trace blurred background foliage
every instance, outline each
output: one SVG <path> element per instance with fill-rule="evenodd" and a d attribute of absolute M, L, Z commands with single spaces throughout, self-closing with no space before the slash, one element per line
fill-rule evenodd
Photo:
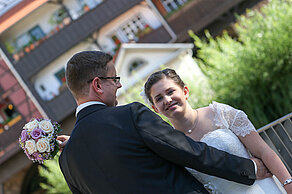
<path fill-rule="evenodd" d="M 59 193 L 66 194 L 70 194 L 71 192 L 68 186 L 67 185 L 59 166 L 58 161 L 58 159 L 60 155 L 60 153 L 58 153 L 55 158 L 56 159 L 45 161 L 44 165 L 39 165 L 39 173 L 42 178 L 44 178 L 44 180 L 46 180 L 41 183 L 40 184 L 41 188 L 48 194 L 61 194 Z"/>
<path fill-rule="evenodd" d="M 203 72 L 207 76 L 210 86 L 214 93 L 212 99 L 216 101 L 228 104 L 245 111 L 256 128 L 261 127 L 291 112 L 292 108 L 292 0 L 271 0 L 268 4 L 263 6 L 260 10 L 247 10 L 246 14 L 238 17 L 238 22 L 234 25 L 234 29 L 237 34 L 236 38 L 231 37 L 227 32 L 223 32 L 222 36 L 214 38 L 210 35 L 208 31 L 204 32 L 207 38 L 203 39 L 190 32 L 190 36 L 194 39 L 194 43 L 198 50 L 195 60 L 198 64 Z"/>

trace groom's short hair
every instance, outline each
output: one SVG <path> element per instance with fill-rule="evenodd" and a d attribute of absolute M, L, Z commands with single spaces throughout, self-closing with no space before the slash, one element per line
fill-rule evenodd
<path fill-rule="evenodd" d="M 107 64 L 109 62 L 112 60 L 112 56 L 106 53 L 99 51 L 85 51 L 74 54 L 71 58 L 67 63 L 66 70 L 66 81 L 69 88 L 76 99 L 83 96 L 87 95 L 89 91 L 89 80 L 99 76 L 106 76 L 108 71 Z"/>

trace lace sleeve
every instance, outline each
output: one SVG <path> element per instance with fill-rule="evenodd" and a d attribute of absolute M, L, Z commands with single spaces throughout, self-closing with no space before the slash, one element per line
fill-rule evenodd
<path fill-rule="evenodd" d="M 243 137 L 249 134 L 253 131 L 256 131 L 256 129 L 243 111 L 236 109 L 228 105 L 223 104 L 215 102 L 213 102 L 211 108 L 214 110 L 215 114 L 215 122 L 217 126 L 220 122 L 224 127 L 228 128 L 234 132 L 237 136 L 241 136 Z"/>
<path fill-rule="evenodd" d="M 234 121 L 230 128 L 237 136 L 242 136 L 242 137 L 246 136 L 246 135 L 251 133 L 252 131 L 256 131 L 255 127 L 253 125 L 244 112 L 240 110 L 238 110 L 238 112 L 234 119 Z"/>

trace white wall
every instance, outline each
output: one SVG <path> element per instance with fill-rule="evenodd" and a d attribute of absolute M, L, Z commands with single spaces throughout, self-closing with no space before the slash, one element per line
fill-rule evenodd
<path fill-rule="evenodd" d="M 63 68 L 65 68 L 67 62 L 75 53 L 86 50 L 99 50 L 96 46 L 85 42 L 83 42 L 69 50 L 61 56 L 59 57 L 33 77 L 32 82 L 34 83 L 34 87 L 37 92 L 43 100 L 50 100 L 54 98 L 54 96 L 60 95 L 59 94 L 59 88 L 61 84 L 54 74 Z M 43 85 L 47 91 L 43 92 L 40 87 L 42 85 Z"/>
<path fill-rule="evenodd" d="M 127 77 L 131 76 L 128 73 L 128 69 L 131 63 L 138 59 L 143 59 L 141 60 L 147 61 L 148 65 L 153 66 L 154 64 L 161 63 L 159 62 L 166 58 L 167 58 L 170 53 L 174 51 L 173 50 L 159 49 L 146 49 L 142 50 L 139 52 L 138 53 L 136 49 L 129 49 L 124 57 L 123 61 L 123 65 L 122 65 L 118 67 L 118 71 L 122 77 Z M 141 68 L 141 71 L 143 71 L 149 66 L 145 66 Z M 122 83 L 126 84 L 126 80 L 125 79 Z"/>

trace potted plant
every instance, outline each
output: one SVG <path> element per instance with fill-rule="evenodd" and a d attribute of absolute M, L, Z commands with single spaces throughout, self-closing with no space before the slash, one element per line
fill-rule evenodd
<path fill-rule="evenodd" d="M 25 46 L 27 47 L 24 47 L 24 51 L 27 53 L 31 52 L 30 51 L 30 47 L 29 46 Z"/>
<path fill-rule="evenodd" d="M 20 58 L 19 54 L 18 53 L 14 53 L 13 56 L 14 60 L 17 62 Z"/>
<path fill-rule="evenodd" d="M 83 11 L 87 12 L 88 11 L 90 10 L 89 6 L 86 4 L 84 4 L 83 7 Z"/>
<path fill-rule="evenodd" d="M 140 38 L 144 36 L 152 31 L 152 28 L 147 24 L 145 24 L 144 27 L 144 29 L 139 30 L 136 34 L 136 36 Z"/>
<path fill-rule="evenodd" d="M 13 54 L 15 51 L 15 49 L 13 45 L 8 41 L 6 41 L 5 44 L 5 46 L 7 50 L 10 54 Z"/>
<path fill-rule="evenodd" d="M 32 43 L 29 45 L 30 49 L 30 50 L 34 50 L 35 46 L 34 43 Z"/>
<path fill-rule="evenodd" d="M 23 47 L 25 52 L 28 53 L 31 51 L 30 45 L 32 44 L 32 41 L 30 41 L 25 45 Z"/>

